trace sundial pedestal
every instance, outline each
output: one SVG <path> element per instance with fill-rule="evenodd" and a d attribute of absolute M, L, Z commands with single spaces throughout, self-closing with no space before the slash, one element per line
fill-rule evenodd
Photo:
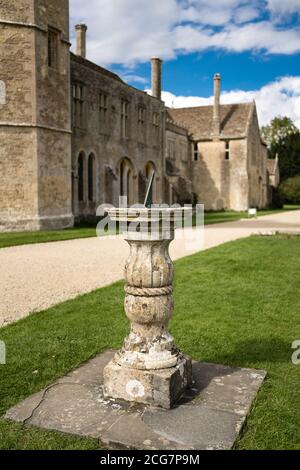
<path fill-rule="evenodd" d="M 187 358 L 176 348 L 173 338 L 168 331 L 168 324 L 173 312 L 173 265 L 168 252 L 169 244 L 174 238 L 174 226 L 176 217 L 182 217 L 182 209 L 145 209 L 109 209 L 109 215 L 113 220 L 129 224 L 135 221 L 138 213 L 140 231 L 128 229 L 123 236 L 130 245 L 130 255 L 125 267 L 125 312 L 131 324 L 130 334 L 125 340 L 123 348 L 115 354 L 114 359 L 104 368 L 104 393 L 106 397 L 154 405 L 170 409 L 192 383 L 192 369 L 191 360 Z M 164 220 L 166 216 L 169 221 L 169 226 L 165 227 Z"/>

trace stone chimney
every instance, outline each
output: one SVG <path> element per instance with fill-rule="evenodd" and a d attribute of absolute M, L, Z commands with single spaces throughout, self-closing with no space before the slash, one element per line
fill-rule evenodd
<path fill-rule="evenodd" d="M 157 98 L 161 100 L 162 84 L 162 60 L 158 58 L 153 58 L 151 59 L 152 69 L 152 96 Z"/>
<path fill-rule="evenodd" d="M 213 124 L 212 133 L 214 137 L 219 137 L 220 135 L 221 120 L 220 115 L 220 93 L 221 79 L 221 75 L 219 74 L 215 74 L 214 77 L 214 96 L 213 117 Z"/>
<path fill-rule="evenodd" d="M 78 24 L 75 26 L 77 39 L 76 48 L 76 54 L 81 57 L 86 58 L 86 36 L 87 26 L 84 24 Z"/>

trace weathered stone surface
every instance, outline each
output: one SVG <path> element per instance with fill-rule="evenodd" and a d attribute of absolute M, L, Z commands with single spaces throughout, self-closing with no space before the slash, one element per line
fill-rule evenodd
<path fill-rule="evenodd" d="M 193 388 L 185 392 L 175 408 L 168 410 L 151 406 L 103 398 L 103 368 L 113 356 L 115 352 L 107 351 L 78 368 L 42 391 L 29 397 L 8 411 L 5 418 L 26 424 L 73 434 L 98 438 L 109 447 L 163 450 L 184 449 L 231 449 L 250 410 L 254 398 L 265 377 L 265 372 L 255 370 L 195 362 L 193 366 Z"/>
<path fill-rule="evenodd" d="M 72 212 L 71 193 L 71 127 L 69 27 L 69 0 L 25 0 L 21 2 L 17 0 L 4 0 L 0 6 L 0 42 L 2 46 L 0 52 L 0 79 L 4 84 L 6 92 L 4 103 L 0 105 L 0 177 L 1 181 L 0 208 L 0 231 L 52 229 L 72 226 L 74 221 Z M 53 25 L 57 34 L 56 65 L 50 68 L 48 61 L 48 26 Z"/>
<path fill-rule="evenodd" d="M 172 316 L 174 307 L 173 296 L 173 264 L 168 251 L 170 242 L 174 237 L 174 225 L 176 217 L 182 216 L 183 209 L 148 209 L 144 207 L 138 211 L 119 208 L 109 210 L 109 214 L 114 221 L 121 222 L 125 221 L 128 226 L 124 233 L 124 237 L 130 246 L 130 254 L 125 266 L 125 279 L 127 283 L 125 287 L 125 312 L 130 322 L 130 333 L 124 342 L 123 348 L 116 354 L 113 360 L 104 370 L 104 393 L 106 397 L 110 397 L 160 406 L 167 408 L 172 407 L 183 393 L 191 384 L 191 362 L 176 348 L 174 340 L 168 331 L 168 323 Z M 129 225 L 133 220 L 139 224 L 139 231 L 129 229 Z M 168 229 L 166 225 L 166 217 L 168 221 Z"/>
<path fill-rule="evenodd" d="M 123 367 L 113 361 L 104 369 L 104 384 L 105 382 L 104 392 L 105 396 L 121 399 L 134 402 L 150 404 L 167 408 L 171 408 L 181 396 L 185 389 L 191 384 L 192 378 L 192 372 L 191 361 L 183 357 L 181 361 L 179 361 L 175 367 L 165 369 L 151 370 L 143 370 Z"/>
<path fill-rule="evenodd" d="M 75 177 L 73 189 L 74 211 L 75 217 L 79 219 L 89 215 L 95 215 L 98 205 L 108 203 L 119 206 L 119 195 L 127 195 L 130 205 L 138 202 L 142 203 L 145 196 L 145 190 L 149 168 L 157 170 L 153 190 L 154 203 L 164 201 L 163 189 L 164 185 L 165 107 L 163 102 L 141 91 L 129 86 L 114 74 L 78 56 L 71 54 L 71 81 L 73 87 L 80 83 L 83 87 L 84 95 L 84 126 L 73 125 L 72 146 L 72 162 Z M 92 151 L 95 158 L 94 200 L 90 201 L 88 197 L 88 158 Z M 83 166 L 84 194 L 82 202 L 78 198 L 78 161 L 80 153 L 84 160 Z M 122 123 L 121 118 L 122 100 L 127 101 L 128 123 L 126 136 L 122 136 Z M 106 103 L 105 120 L 99 111 L 100 95 L 106 96 Z M 153 115 L 158 116 L 158 127 L 153 125 Z M 186 157 L 188 152 L 187 137 L 186 139 Z M 144 115 L 141 122 L 141 111 Z"/>
<path fill-rule="evenodd" d="M 231 448 L 235 440 L 237 432 L 240 428 L 240 421 L 235 414 L 225 412 L 221 410 L 211 408 L 202 403 L 200 407 L 194 406 L 179 406 L 171 411 L 167 414 L 162 415 L 159 410 L 146 412 L 143 418 L 144 423 L 153 430 L 154 435 L 158 434 L 171 442 L 176 442 L 176 447 L 180 449 L 208 449 L 225 450 Z"/>

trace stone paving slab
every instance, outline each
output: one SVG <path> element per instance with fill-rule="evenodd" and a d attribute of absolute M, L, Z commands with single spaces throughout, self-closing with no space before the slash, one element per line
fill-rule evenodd
<path fill-rule="evenodd" d="M 148 450 L 178 450 L 229 449 L 234 445 L 252 405 L 254 399 L 266 375 L 265 371 L 231 367 L 199 362 L 193 362 L 193 388 L 186 392 L 174 409 L 168 410 L 103 398 L 103 369 L 113 356 L 114 351 L 106 351 L 70 373 L 45 389 L 29 397 L 8 411 L 4 418 L 25 424 L 62 432 L 99 439 L 110 448 L 124 448 Z"/>

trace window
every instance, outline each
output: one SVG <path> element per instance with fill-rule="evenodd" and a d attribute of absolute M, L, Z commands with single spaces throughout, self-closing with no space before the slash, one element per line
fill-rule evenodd
<path fill-rule="evenodd" d="M 134 201 L 133 200 L 133 168 L 131 162 L 126 158 L 125 158 L 121 161 L 120 168 L 120 196 L 126 196 L 128 205 L 132 205 Z"/>
<path fill-rule="evenodd" d="M 156 144 L 159 140 L 159 113 L 157 112 L 153 112 L 152 122 L 153 132 L 153 136 Z"/>
<path fill-rule="evenodd" d="M 88 162 L 88 199 L 90 202 L 94 201 L 94 174 L 95 158 L 93 154 L 92 153 L 89 157 Z"/>
<path fill-rule="evenodd" d="M 108 117 L 108 96 L 104 93 L 100 93 L 99 96 L 99 131 L 104 133 L 107 131 Z"/>
<path fill-rule="evenodd" d="M 185 143 L 181 143 L 180 147 L 181 153 L 181 160 L 185 162 L 186 162 L 188 158 L 187 151 L 187 147 Z"/>
<path fill-rule="evenodd" d="M 77 128 L 85 128 L 85 96 L 84 98 L 85 93 L 84 86 L 79 84 L 75 84 L 77 85 L 73 85 L 73 126 Z"/>
<path fill-rule="evenodd" d="M 140 142 L 145 142 L 145 120 L 146 110 L 144 106 L 139 106 L 138 111 L 138 138 Z"/>
<path fill-rule="evenodd" d="M 58 64 L 58 33 L 54 30 L 49 27 L 48 30 L 48 66 L 52 68 L 57 68 Z"/>
<path fill-rule="evenodd" d="M 78 199 L 81 203 L 84 199 L 84 155 L 81 153 L 78 158 Z"/>
<path fill-rule="evenodd" d="M 195 142 L 193 148 L 193 159 L 194 161 L 198 161 L 199 159 L 200 154 L 199 149 L 199 143 Z"/>
<path fill-rule="evenodd" d="M 128 116 L 129 109 L 129 102 L 123 99 L 121 101 L 121 136 L 122 138 L 126 138 L 128 137 L 128 133 L 129 115 Z"/>
<path fill-rule="evenodd" d="M 225 160 L 230 160 L 230 145 L 229 141 L 226 141 L 225 144 Z"/>

